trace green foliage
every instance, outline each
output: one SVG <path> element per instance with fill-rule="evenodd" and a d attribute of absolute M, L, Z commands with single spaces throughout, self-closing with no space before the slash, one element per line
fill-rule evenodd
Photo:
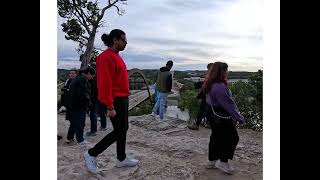
<path fill-rule="evenodd" d="M 66 33 L 65 38 L 68 40 L 79 41 L 82 39 L 80 39 L 82 34 L 86 32 L 85 31 L 82 27 L 78 22 L 76 19 L 70 19 L 66 21 L 68 22 L 63 23 L 62 26 L 63 27 L 62 31 Z"/>
<path fill-rule="evenodd" d="M 230 90 L 232 91 L 233 95 L 233 97 L 241 113 L 245 118 L 246 119 L 246 123 L 245 127 L 248 128 L 259 131 L 262 131 L 263 127 L 263 120 L 262 97 L 262 71 L 259 71 L 251 76 L 248 84 L 242 82 L 238 82 L 230 86 Z"/>
<path fill-rule="evenodd" d="M 141 104 L 129 111 L 129 116 L 139 116 L 147 114 L 150 114 L 152 110 L 153 106 L 151 104 L 149 100 L 147 100 L 141 103 Z"/>
<path fill-rule="evenodd" d="M 190 81 L 183 81 L 185 82 L 181 84 L 183 84 L 182 88 L 179 89 L 179 93 L 182 94 L 186 91 L 189 90 L 194 90 L 194 83 Z"/>
<path fill-rule="evenodd" d="M 189 114 L 192 119 L 195 119 L 199 110 L 200 100 L 196 98 L 198 93 L 194 90 L 187 90 L 180 94 L 179 108 L 183 110 L 186 109 L 190 110 L 189 111 Z"/>

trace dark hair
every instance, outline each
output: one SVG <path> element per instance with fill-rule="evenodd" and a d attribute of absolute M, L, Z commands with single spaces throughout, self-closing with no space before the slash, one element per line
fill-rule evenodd
<path fill-rule="evenodd" d="M 121 35 L 125 35 L 125 32 L 119 29 L 114 29 L 109 33 L 111 34 L 106 35 L 108 34 L 103 34 L 101 37 L 101 39 L 104 43 L 106 46 L 111 47 L 113 44 L 113 40 L 114 38 L 119 39 L 121 38 Z"/>
<path fill-rule="evenodd" d="M 169 60 L 168 62 L 167 60 L 166 66 L 172 67 L 173 65 L 173 61 Z"/>
<path fill-rule="evenodd" d="M 79 71 L 79 73 L 83 73 L 86 74 L 90 73 L 91 75 L 95 75 L 95 69 L 91 67 L 89 67 L 85 69 Z"/>
<path fill-rule="evenodd" d="M 209 68 L 212 67 L 213 63 L 209 63 L 208 65 L 207 63 L 207 70 L 211 69 Z"/>
<path fill-rule="evenodd" d="M 208 93 L 211 89 L 213 83 L 222 82 L 227 86 L 227 77 L 226 73 L 228 68 L 228 66 L 226 63 L 222 62 L 216 62 L 212 64 L 209 70 L 206 78 L 204 82 L 203 89 L 205 93 Z"/>

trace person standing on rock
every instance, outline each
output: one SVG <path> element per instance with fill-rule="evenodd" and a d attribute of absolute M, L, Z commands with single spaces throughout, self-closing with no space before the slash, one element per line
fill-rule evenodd
<path fill-rule="evenodd" d="M 163 120 L 163 115 L 165 111 L 165 108 L 167 100 L 168 95 L 171 91 L 172 87 L 172 75 L 170 72 L 171 69 L 173 65 L 173 61 L 168 61 L 165 67 L 161 67 L 160 70 L 157 75 L 157 91 L 158 89 L 157 101 L 152 111 L 151 116 L 155 117 L 156 116 L 158 111 L 159 111 L 159 115 L 161 120 Z"/>
<path fill-rule="evenodd" d="M 125 152 L 126 146 L 126 138 L 128 127 L 128 110 L 129 82 L 127 70 L 124 60 L 120 57 L 119 52 L 124 50 L 127 44 L 127 41 L 125 32 L 119 29 L 113 29 L 109 35 L 104 34 L 100 37 L 104 43 L 108 48 L 99 55 L 96 60 L 97 70 L 97 76 L 98 98 L 101 103 L 106 106 L 107 112 L 107 116 L 110 117 L 113 127 L 113 131 L 108 134 L 93 147 L 84 153 L 84 157 L 86 165 L 89 171 L 93 173 L 97 173 L 97 164 L 96 160 L 97 156 L 107 149 L 112 143 L 117 142 L 117 159 L 116 167 L 121 167 L 136 166 L 139 161 L 135 159 L 131 159 L 127 157 Z"/>
<path fill-rule="evenodd" d="M 238 132 L 235 126 L 235 122 L 237 121 L 241 124 L 245 123 L 245 119 L 240 113 L 236 105 L 231 96 L 231 93 L 228 87 L 227 81 L 228 67 L 227 63 L 219 62 L 215 62 L 209 70 L 206 79 L 204 83 L 204 91 L 206 95 L 206 101 L 209 106 L 206 116 L 212 128 L 212 132 L 210 137 L 208 159 L 209 157 L 209 167 L 218 168 L 228 174 L 233 174 L 234 170 L 228 162 L 229 159 L 233 159 L 234 153 L 239 140 Z"/>
<path fill-rule="evenodd" d="M 79 144 L 82 145 L 88 143 L 84 140 L 83 135 L 85 125 L 85 121 L 87 112 L 92 105 L 90 96 L 91 94 L 91 86 L 89 82 L 89 80 L 91 80 L 95 74 L 95 70 L 92 68 L 87 68 L 79 71 L 80 76 L 75 77 L 70 86 L 71 102 L 70 108 L 71 112 L 71 117 L 69 130 L 68 131 L 66 143 L 69 143 L 73 141 L 75 133 L 76 135 L 76 139 Z"/>
<path fill-rule="evenodd" d="M 199 127 L 201 123 L 203 118 L 205 118 L 206 113 L 208 108 L 208 104 L 206 102 L 206 97 L 203 91 L 202 84 L 203 86 L 203 82 L 199 82 L 195 83 L 195 89 L 200 89 L 197 98 L 202 100 L 201 101 L 199 108 L 199 110 L 197 115 L 197 119 L 195 123 L 196 124 L 189 125 L 188 128 L 192 130 L 199 130 Z M 213 64 L 213 63 L 209 63 L 207 66 L 207 69 L 208 71 Z M 205 126 L 207 124 L 208 122 L 205 122 Z"/>

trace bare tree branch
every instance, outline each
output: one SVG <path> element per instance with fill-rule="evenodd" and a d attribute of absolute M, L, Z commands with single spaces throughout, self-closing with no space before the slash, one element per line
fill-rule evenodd
<path fill-rule="evenodd" d="M 100 15 L 98 17 L 98 22 L 101 20 L 104 15 L 105 11 L 111 7 L 119 1 L 120 0 L 116 0 L 112 3 L 111 4 L 111 0 L 109 0 L 109 5 L 103 8 Z"/>
<path fill-rule="evenodd" d="M 82 20 L 82 22 L 79 18 L 80 23 L 84 26 L 88 33 L 89 35 L 91 32 L 91 31 L 85 19 L 86 18 L 84 18 L 82 13 L 78 11 L 78 8 L 75 8 L 76 11 L 78 15 L 77 17 L 80 16 L 80 17 Z M 76 6 L 77 6 L 75 0 L 73 0 L 73 5 Z M 76 13 L 75 14 L 76 16 Z"/>
<path fill-rule="evenodd" d="M 120 16 L 122 16 L 122 14 L 118 6 L 116 5 L 112 5 L 117 8 L 117 14 Z"/>

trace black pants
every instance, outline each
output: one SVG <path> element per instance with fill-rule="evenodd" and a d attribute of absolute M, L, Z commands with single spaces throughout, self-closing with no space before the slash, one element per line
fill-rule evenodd
<path fill-rule="evenodd" d="M 76 134 L 76 139 L 79 143 L 83 141 L 84 140 L 83 135 L 84 128 L 85 124 L 86 115 L 86 111 L 73 111 L 71 112 L 72 116 L 70 122 L 70 126 L 68 131 L 67 138 L 68 140 L 72 140 L 74 138 L 74 134 Z"/>
<path fill-rule="evenodd" d="M 126 157 L 125 149 L 126 145 L 126 136 L 128 128 L 128 97 L 118 97 L 114 99 L 114 108 L 116 112 L 116 116 L 114 118 L 110 118 L 111 121 L 113 126 L 113 131 L 108 134 L 99 142 L 92 148 L 88 151 L 89 155 L 97 157 L 100 154 L 112 144 L 115 142 L 117 142 L 116 146 L 117 150 L 117 158 L 119 161 L 123 161 Z"/>
<path fill-rule="evenodd" d="M 223 162 L 228 162 L 228 159 L 233 159 L 234 153 L 239 140 L 239 138 L 238 133 L 234 124 L 232 120 L 230 119 L 214 119 L 217 117 L 213 117 L 213 113 L 208 108 L 207 114 L 207 118 L 212 128 L 211 127 L 212 131 L 210 138 L 209 147 L 209 153 L 208 155 L 209 161 L 212 161 L 220 159 Z"/>
<path fill-rule="evenodd" d="M 208 104 L 207 104 L 205 99 L 202 99 L 201 102 L 199 109 L 200 107 L 200 109 L 197 115 L 196 125 L 199 126 L 201 124 L 202 120 L 206 115 L 207 110 L 208 108 Z"/>

